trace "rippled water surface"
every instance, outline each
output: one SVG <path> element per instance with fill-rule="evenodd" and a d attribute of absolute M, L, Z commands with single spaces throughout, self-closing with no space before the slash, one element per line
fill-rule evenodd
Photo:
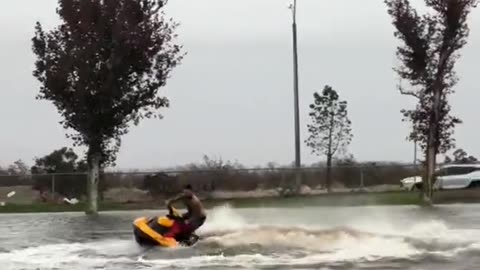
<path fill-rule="evenodd" d="M 37 269 L 117 269 L 121 270 L 142 269 L 413 269 L 417 270 L 424 269 L 477 269 L 480 264 L 480 205 L 438 206 L 435 210 L 426 210 L 416 207 L 358 207 L 324 208 L 310 207 L 294 209 L 269 208 L 237 209 L 222 207 L 211 209 L 206 225 L 199 230 L 202 240 L 193 248 L 165 249 L 143 249 L 137 246 L 131 235 L 131 221 L 138 216 L 160 214 L 165 212 L 109 212 L 95 218 L 87 217 L 80 213 L 0 215 L 0 264 L 2 270 Z"/>

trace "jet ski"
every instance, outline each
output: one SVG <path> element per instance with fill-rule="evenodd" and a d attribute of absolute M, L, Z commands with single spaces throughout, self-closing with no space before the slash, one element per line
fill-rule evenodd
<path fill-rule="evenodd" d="M 133 232 L 137 243 L 142 246 L 158 246 L 170 248 L 181 246 L 192 246 L 200 239 L 195 233 L 187 233 L 183 231 L 184 226 L 182 226 L 185 219 L 181 213 L 176 209 L 172 207 L 169 207 L 167 215 L 158 217 L 141 217 L 134 220 L 133 225 Z"/>

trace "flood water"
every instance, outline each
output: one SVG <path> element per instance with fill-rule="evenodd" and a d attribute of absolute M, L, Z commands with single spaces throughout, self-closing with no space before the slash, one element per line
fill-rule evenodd
<path fill-rule="evenodd" d="M 477 269 L 480 264 L 480 205 L 455 205 L 451 206 L 440 206 L 433 210 L 426 210 L 412 206 L 378 207 L 352 207 L 324 208 L 320 207 L 235 209 L 227 207 L 220 207 L 210 210 L 208 220 L 199 232 L 203 239 L 194 247 L 173 249 L 141 249 L 134 241 L 131 234 L 131 221 L 138 216 L 158 214 L 150 211 L 128 212 L 108 212 L 94 218 L 85 216 L 81 213 L 31 214 L 0 215 L 0 264 L 2 270 L 87 269 L 299 269 L 446 269 Z"/>

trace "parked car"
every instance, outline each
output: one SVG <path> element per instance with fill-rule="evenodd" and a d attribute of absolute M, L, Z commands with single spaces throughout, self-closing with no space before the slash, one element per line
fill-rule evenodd
<path fill-rule="evenodd" d="M 480 187 L 480 164 L 453 164 L 451 165 L 446 165 L 441 167 L 435 171 L 436 180 L 432 188 L 439 190 L 448 189 L 462 189 L 469 188 Z M 412 190 L 421 189 L 422 185 L 422 176 L 413 176 L 400 180 L 400 183 L 403 188 L 407 190 Z"/>
<path fill-rule="evenodd" d="M 400 181 L 400 186 L 404 189 L 410 191 L 417 190 L 415 189 L 420 189 L 422 185 L 422 177 L 420 176 L 413 176 L 411 177 L 405 178 L 401 180 Z"/>

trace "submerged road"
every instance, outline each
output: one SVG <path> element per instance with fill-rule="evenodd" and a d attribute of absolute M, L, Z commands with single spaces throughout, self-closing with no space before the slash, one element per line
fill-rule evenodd
<path fill-rule="evenodd" d="M 137 246 L 131 235 L 131 221 L 138 216 L 156 214 L 152 212 L 107 212 L 98 217 L 86 217 L 82 213 L 22 214 L 0 215 L 0 264 L 2 270 L 101 269 L 302 269 L 428 269 L 436 270 L 477 269 L 480 264 L 480 204 L 440 206 L 431 211 L 414 206 L 352 207 L 259 208 L 253 209 L 234 209 L 227 207 L 220 207 L 210 210 L 208 220 L 199 232 L 203 238 L 195 247 L 170 250 L 160 249 L 145 250 Z"/>

